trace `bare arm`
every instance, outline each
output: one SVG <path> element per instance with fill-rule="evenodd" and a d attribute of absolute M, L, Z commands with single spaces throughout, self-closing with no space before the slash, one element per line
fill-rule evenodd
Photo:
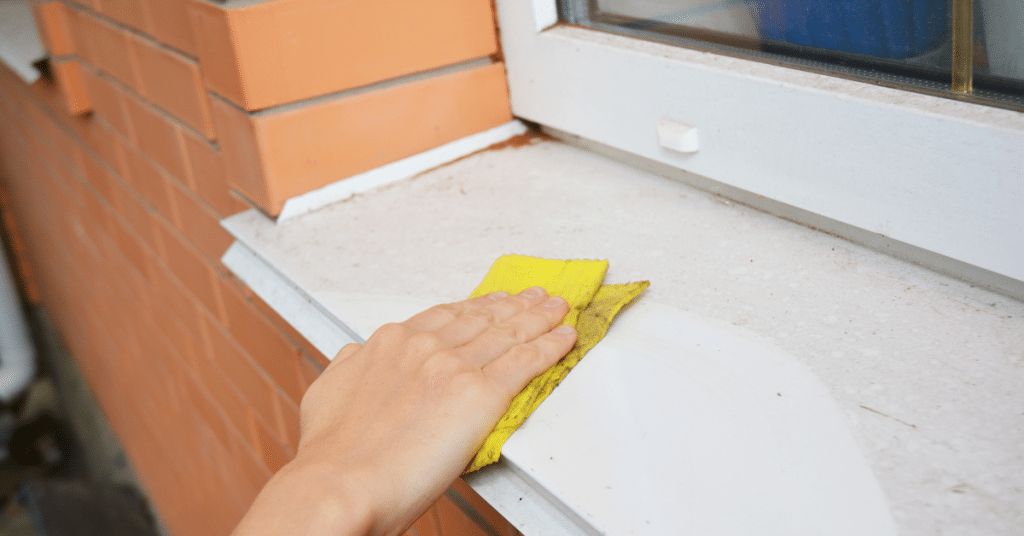
<path fill-rule="evenodd" d="M 301 406 L 301 436 L 297 456 L 269 481 L 235 531 L 234 536 L 279 535 L 399 535 L 443 493 L 465 467 L 512 399 L 528 382 L 568 353 L 577 335 L 571 327 L 555 328 L 569 310 L 565 301 L 536 288 L 514 296 L 497 293 L 461 302 L 434 307 L 401 323 L 383 326 L 364 345 L 347 345 L 304 396 Z"/>

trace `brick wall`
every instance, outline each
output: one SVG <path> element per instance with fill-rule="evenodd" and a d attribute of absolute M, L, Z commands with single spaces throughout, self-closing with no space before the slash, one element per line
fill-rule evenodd
<path fill-rule="evenodd" d="M 162 519 L 176 535 L 227 535 L 271 474 L 294 454 L 298 433 L 298 402 L 327 360 L 218 262 L 231 240 L 217 220 L 254 206 L 273 216 L 287 198 L 511 120 L 503 69 L 498 57 L 491 5 L 487 0 L 392 1 L 277 0 L 221 4 L 183 0 L 82 0 L 37 2 L 34 7 L 40 32 L 51 57 L 53 79 L 28 85 L 0 64 L 0 206 L 28 299 L 41 304 L 50 315 L 129 454 Z M 509 524 L 461 482 L 412 528 L 417 535 L 516 534 Z"/>

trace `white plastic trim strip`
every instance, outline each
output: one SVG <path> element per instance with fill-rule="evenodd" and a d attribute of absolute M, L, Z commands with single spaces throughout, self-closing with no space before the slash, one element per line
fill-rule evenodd
<path fill-rule="evenodd" d="M 346 178 L 311 192 L 297 196 L 286 201 L 277 221 L 282 222 L 309 213 L 357 194 L 373 190 L 385 185 L 409 178 L 436 167 L 526 132 L 525 124 L 514 120 L 501 126 L 463 138 L 436 148 L 351 177 Z"/>
<path fill-rule="evenodd" d="M 318 350 L 332 359 L 344 345 L 351 343 L 361 343 L 365 341 L 333 315 L 319 307 L 316 301 L 287 278 L 283 277 L 258 255 L 240 242 L 236 241 L 223 256 L 222 262 L 247 284 L 253 291 L 308 340 Z"/>

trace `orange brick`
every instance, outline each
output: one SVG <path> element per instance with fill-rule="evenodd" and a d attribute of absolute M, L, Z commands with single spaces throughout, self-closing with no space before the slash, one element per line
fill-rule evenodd
<path fill-rule="evenodd" d="M 194 61 L 180 54 L 154 44 L 143 38 L 132 38 L 135 53 L 139 60 L 139 70 L 146 97 L 160 107 L 208 138 L 213 140 L 214 134 L 209 107 L 198 64 Z"/>
<path fill-rule="evenodd" d="M 244 450 L 233 454 L 239 469 L 256 491 L 261 489 L 273 474 L 267 469 L 259 455 L 246 446 Z"/>
<path fill-rule="evenodd" d="M 246 287 L 245 292 L 246 296 L 255 307 L 262 314 L 276 326 L 284 332 L 292 341 L 296 342 L 311 359 L 319 366 L 321 371 L 329 364 L 329 360 L 299 332 L 295 329 L 272 308 L 257 295 Z"/>
<path fill-rule="evenodd" d="M 250 115 L 218 100 L 213 101 L 214 116 L 231 184 L 244 195 L 272 215 L 279 214 L 286 199 L 320 188 L 343 178 L 367 171 L 511 121 L 503 64 L 496 63 L 375 91 L 324 101 L 293 109 Z"/>
<path fill-rule="evenodd" d="M 196 343 L 199 350 L 203 349 L 200 317 L 201 313 L 199 306 L 189 291 L 185 288 L 167 271 L 162 266 L 154 267 L 152 283 L 155 289 L 155 299 L 161 308 L 165 309 L 172 317 L 178 320 Z"/>
<path fill-rule="evenodd" d="M 105 163 L 123 178 L 128 176 L 128 170 L 125 155 L 125 145 L 116 132 L 103 118 L 94 118 L 90 121 L 87 141 L 92 149 L 98 154 Z"/>
<path fill-rule="evenodd" d="M 490 0 L 450 0 L 443 2 L 358 0 L 345 2 L 329 0 L 278 0 L 228 9 L 211 3 L 192 2 L 198 53 L 209 88 L 247 110 L 255 110 L 335 92 L 496 53 L 497 45 Z M 328 61 L 332 68 L 323 68 Z"/>
<path fill-rule="evenodd" d="M 258 418 L 258 419 L 271 424 L 274 437 L 281 441 L 284 436 L 283 426 L 278 424 L 280 412 L 277 406 L 277 398 L 270 380 L 263 374 L 251 359 L 220 326 L 208 319 L 204 324 L 208 342 L 207 349 L 209 360 L 238 391 Z"/>
<path fill-rule="evenodd" d="M 170 222 L 178 222 L 178 215 L 175 200 L 170 196 L 168 183 L 172 182 L 144 156 L 132 149 L 127 149 L 125 153 L 132 184 L 142 196 L 144 200 L 154 207 L 160 215 Z"/>
<path fill-rule="evenodd" d="M 187 54 L 195 57 L 196 51 L 188 10 L 189 0 L 142 0 L 147 22 L 147 32 L 158 40 Z"/>
<path fill-rule="evenodd" d="M 207 393 L 212 396 L 214 401 L 230 422 L 232 433 L 241 437 L 247 448 L 254 448 L 248 445 L 255 445 L 256 439 L 252 424 L 251 410 L 237 390 L 209 358 L 204 358 L 200 363 L 199 375 Z"/>
<path fill-rule="evenodd" d="M 83 114 L 92 110 L 92 102 L 86 87 L 81 65 L 75 60 L 65 60 L 51 62 L 51 68 L 61 94 L 66 110 L 73 115 Z"/>
<path fill-rule="evenodd" d="M 281 411 L 282 423 L 284 428 L 286 444 L 290 453 L 297 453 L 300 431 L 300 421 L 299 406 L 290 399 L 284 396 L 279 396 L 278 403 Z"/>
<path fill-rule="evenodd" d="M 138 30 L 145 30 L 146 24 L 142 7 L 142 2 L 139 0 L 94 0 L 93 8 L 114 20 Z"/>
<path fill-rule="evenodd" d="M 252 117 L 225 101 L 211 96 L 210 102 L 216 130 L 219 134 L 219 144 L 226 177 L 229 185 L 237 190 L 247 199 L 265 210 L 278 203 L 283 205 L 283 201 L 279 203 L 269 190 L 269 183 L 264 176 L 263 148 L 259 144 L 256 132 L 256 124 Z"/>
<path fill-rule="evenodd" d="M 327 365 L 322 365 L 308 355 L 304 355 L 300 362 L 300 371 L 303 381 L 303 389 L 308 391 L 308 387 L 322 374 Z"/>
<path fill-rule="evenodd" d="M 95 114 L 102 117 L 123 136 L 130 139 L 132 134 L 126 114 L 122 98 L 122 91 L 110 79 L 96 71 L 84 68 L 83 72 L 87 89 L 92 100 Z"/>
<path fill-rule="evenodd" d="M 418 519 L 414 522 L 411 528 L 415 530 L 416 536 L 447 536 L 441 530 L 440 520 L 437 509 L 436 502 Z"/>
<path fill-rule="evenodd" d="M 116 225 L 117 233 L 115 237 L 119 248 L 122 253 L 140 275 L 145 274 L 147 267 L 145 258 L 148 254 L 142 246 L 141 239 L 131 231 L 119 225 Z"/>
<path fill-rule="evenodd" d="M 74 54 L 75 50 L 74 37 L 71 32 L 69 9 L 61 2 L 51 1 L 33 5 L 37 26 L 39 30 L 41 39 L 46 49 L 52 57 L 59 57 Z"/>
<path fill-rule="evenodd" d="M 447 535 L 452 534 L 462 536 L 486 536 L 487 532 L 469 517 L 450 499 L 446 496 L 442 496 L 435 506 L 439 518 L 442 534 Z"/>
<path fill-rule="evenodd" d="M 298 403 L 304 392 L 304 384 L 299 367 L 300 351 L 251 305 L 243 296 L 242 292 L 229 280 L 221 278 L 221 294 L 225 312 L 224 321 L 232 335 L 259 365 L 292 400 Z"/>
<path fill-rule="evenodd" d="M 179 215 L 178 228 L 187 239 L 208 259 L 216 264 L 233 241 L 232 237 L 219 223 L 218 217 L 204 206 L 201 202 L 194 198 L 192 193 L 176 183 L 170 182 L 167 187 L 173 198 Z"/>
<path fill-rule="evenodd" d="M 138 65 L 131 46 L 130 34 L 85 12 L 79 12 L 76 18 L 75 30 L 78 40 L 77 48 L 86 60 L 112 76 L 116 79 L 137 91 L 142 90 L 138 73 Z"/>
<path fill-rule="evenodd" d="M 117 182 L 115 187 L 111 189 L 112 199 L 111 203 L 126 222 L 142 239 L 149 249 L 155 252 L 161 252 L 159 237 L 153 223 L 153 218 L 147 206 L 135 192 L 121 182 Z"/>
<path fill-rule="evenodd" d="M 201 197 L 222 218 L 244 211 L 249 207 L 230 193 L 230 187 L 226 178 L 221 152 L 212 147 L 209 143 L 186 132 L 182 132 L 182 138 L 185 151 L 185 162 L 187 167 L 189 187 Z"/>
<path fill-rule="evenodd" d="M 107 167 L 91 155 L 86 155 L 83 159 L 83 173 L 88 182 L 115 208 L 119 208 L 115 203 L 115 195 L 113 188 L 119 188 Z"/>
<path fill-rule="evenodd" d="M 258 446 L 260 453 L 265 464 L 270 471 L 275 473 L 289 461 L 292 457 L 285 448 L 266 428 L 262 423 L 256 420 L 256 427 Z"/>
<path fill-rule="evenodd" d="M 163 251 L 163 261 L 171 271 L 202 305 L 206 310 L 214 314 L 219 314 L 221 307 L 219 290 L 215 284 L 215 276 L 212 268 L 208 265 L 199 252 L 190 246 L 172 230 L 160 222 L 156 225 Z"/>
<path fill-rule="evenodd" d="M 236 433 L 227 417 L 213 398 L 197 380 L 188 379 L 183 384 L 191 404 L 199 413 L 202 419 L 225 447 L 232 445 L 231 435 Z"/>
<path fill-rule="evenodd" d="M 134 143 L 142 152 L 176 178 L 181 181 L 185 175 L 181 146 L 177 127 L 165 118 L 161 113 L 135 98 L 126 98 L 125 103 L 135 136 Z"/>
<path fill-rule="evenodd" d="M 203 70 L 205 86 L 221 94 L 232 95 L 235 102 L 242 101 L 242 83 L 240 77 L 232 75 L 240 69 L 229 22 L 222 7 L 203 2 L 192 1 L 188 8 L 192 30 L 198 57 Z"/>

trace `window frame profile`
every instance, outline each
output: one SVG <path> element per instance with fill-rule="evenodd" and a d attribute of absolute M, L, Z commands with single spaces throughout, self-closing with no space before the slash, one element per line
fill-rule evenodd
<path fill-rule="evenodd" d="M 713 181 L 1019 281 L 1024 281 L 1024 113 L 887 87 L 558 23 L 556 0 L 496 0 L 513 112 L 516 116 L 657 163 L 705 177 Z M 680 152 L 659 145 L 658 124 L 665 120 L 697 129 L 698 151 Z"/>

